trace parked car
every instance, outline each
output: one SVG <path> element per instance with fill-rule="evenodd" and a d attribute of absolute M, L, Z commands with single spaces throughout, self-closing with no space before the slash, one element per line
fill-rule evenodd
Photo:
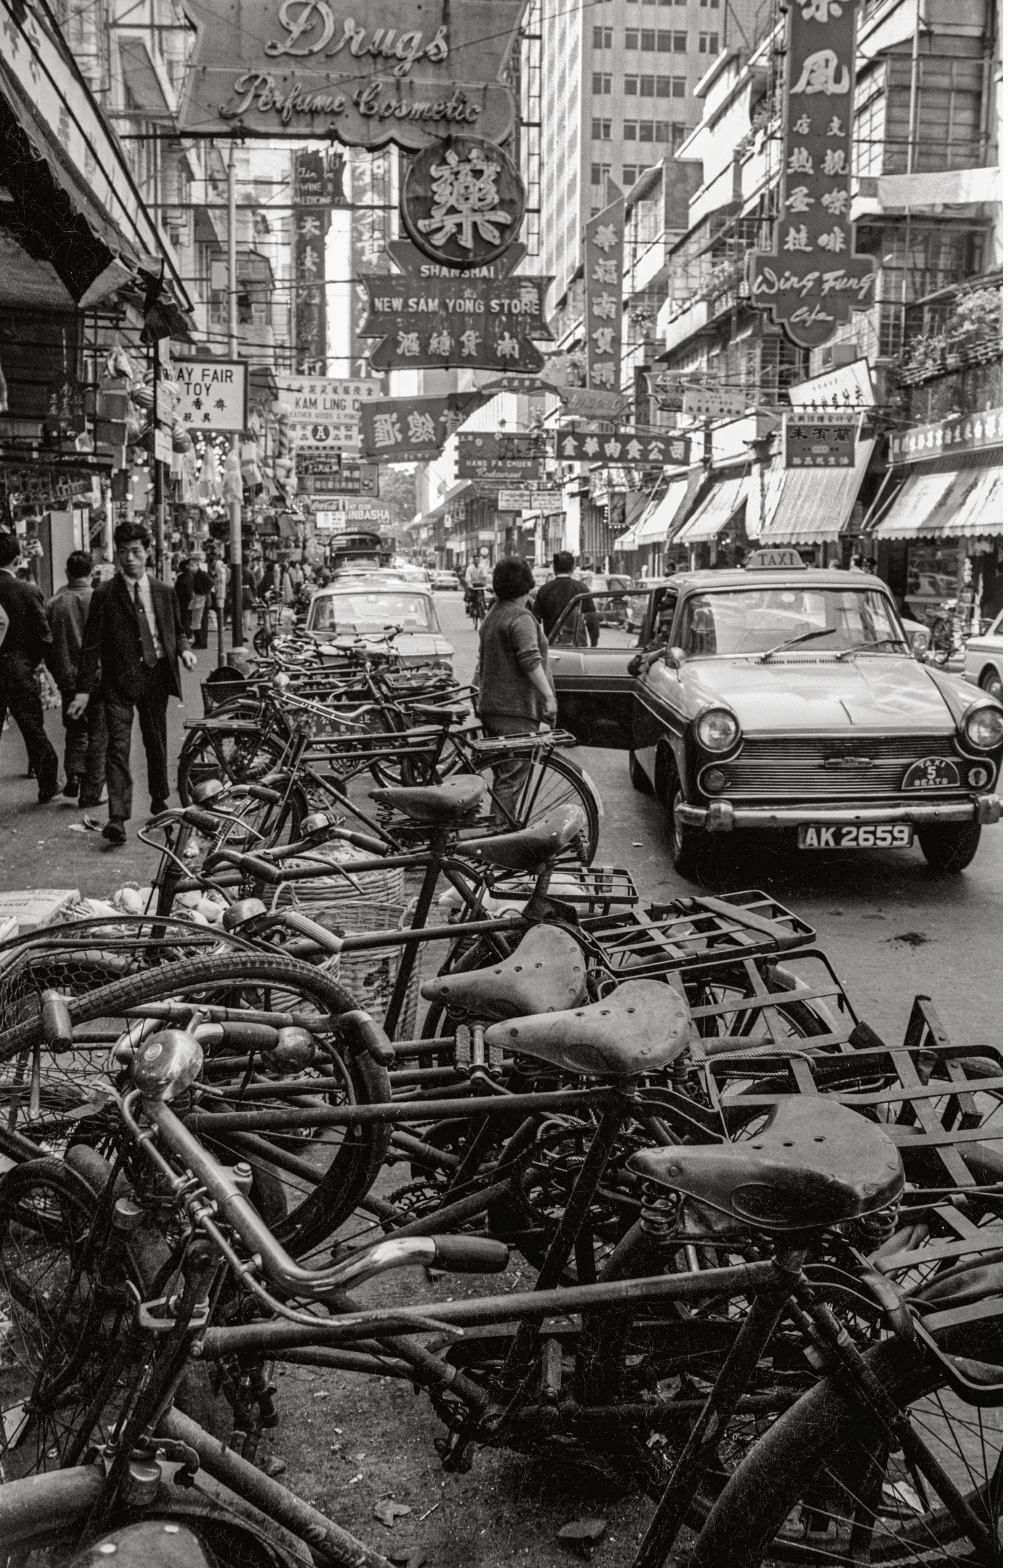
<path fill-rule="evenodd" d="M 965 665 L 963 673 L 965 679 L 980 688 L 1002 704 L 1003 684 L 1003 612 L 1001 611 L 985 633 L 970 637 L 965 642 L 964 649 Z"/>
<path fill-rule="evenodd" d="M 428 575 L 430 586 L 435 590 L 450 590 L 457 591 L 461 588 L 459 580 L 454 572 L 448 569 L 436 569 L 429 569 Z"/>
<path fill-rule="evenodd" d="M 337 643 L 346 638 L 373 640 L 378 652 L 389 636 L 394 650 L 405 664 L 438 663 L 452 670 L 454 648 L 442 633 L 431 589 L 426 585 L 406 584 L 395 579 L 369 580 L 340 580 L 313 594 L 306 620 L 306 630 L 322 643 Z"/>
<path fill-rule="evenodd" d="M 577 626 L 588 598 L 574 599 L 551 634 L 549 658 L 559 703 L 559 720 L 582 744 L 627 748 L 633 786 L 655 792 L 664 806 L 668 841 L 677 870 L 695 876 L 706 835 L 764 829 L 787 830 L 803 851 L 911 846 L 915 836 L 928 863 L 947 872 L 960 871 L 974 858 L 983 825 L 1000 820 L 1002 807 L 995 790 L 1001 761 L 1002 709 L 989 695 L 972 695 L 962 681 L 914 660 L 888 588 L 873 576 L 806 568 L 795 551 L 755 551 L 746 570 L 677 573 L 651 589 L 625 590 L 632 630 L 603 625 L 601 594 L 592 597 L 601 628 L 595 649 Z"/>

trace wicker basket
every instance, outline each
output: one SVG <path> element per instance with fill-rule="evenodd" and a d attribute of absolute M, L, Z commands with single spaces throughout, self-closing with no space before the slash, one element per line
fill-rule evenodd
<path fill-rule="evenodd" d="M 403 867 L 359 872 L 355 871 L 355 861 L 364 857 L 359 855 L 347 856 L 331 849 L 312 850 L 299 857 L 299 862 L 319 860 L 321 867 L 336 861 L 355 877 L 358 888 L 340 874 L 287 883 L 282 886 L 277 899 L 278 906 L 302 908 L 310 915 L 322 908 L 338 907 L 343 910 L 348 905 L 366 905 L 370 901 L 387 906 L 398 906 L 401 911 L 405 901 Z"/>
<path fill-rule="evenodd" d="M 381 1024 L 391 996 L 398 965 L 403 951 L 401 947 L 341 953 L 336 965 L 328 964 L 329 971 L 353 996 L 357 1005 L 365 1009 Z M 346 902 L 325 909 L 318 906 L 311 909 L 311 917 L 329 929 L 338 929 L 346 935 L 406 927 L 412 918 L 413 905 L 392 904 L 370 901 Z M 419 958 L 415 965 L 401 1011 L 400 1020 L 394 1036 L 398 1039 L 413 1039 L 418 1003 L 420 964 Z"/>

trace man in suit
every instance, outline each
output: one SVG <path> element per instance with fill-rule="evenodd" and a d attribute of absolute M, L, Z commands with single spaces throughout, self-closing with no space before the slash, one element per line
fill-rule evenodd
<path fill-rule="evenodd" d="M 169 696 L 182 697 L 178 663 L 191 670 L 197 662 L 182 624 L 175 590 L 147 574 L 148 531 L 140 524 L 122 524 L 114 535 L 119 571 L 93 593 L 84 635 L 77 693 L 67 712 L 72 719 L 84 713 L 90 700 L 103 701 L 107 732 L 106 776 L 109 798 L 109 819 L 102 833 L 113 844 L 125 843 L 125 825 L 132 813 L 132 782 L 129 766 L 134 707 L 138 712 L 146 757 L 152 815 L 166 809 L 169 788 L 167 761 L 167 709 Z"/>
<path fill-rule="evenodd" d="M 58 757 L 45 732 L 41 698 L 34 673 L 47 653 L 51 640 L 42 594 L 34 583 L 20 580 L 16 574 L 20 548 L 17 538 L 9 534 L 0 535 L 0 611 L 6 619 L 6 628 L 0 648 L 0 713 L 9 710 L 20 728 L 28 755 L 28 762 L 38 784 L 38 802 L 45 805 L 56 796 L 58 785 Z"/>
<path fill-rule="evenodd" d="M 47 614 L 53 642 L 46 654 L 46 663 L 60 691 L 65 729 L 64 767 L 66 774 L 63 796 L 78 799 L 83 808 L 95 807 L 100 803 L 105 777 L 106 738 L 104 712 L 101 702 L 90 703 L 82 718 L 72 720 L 67 714 L 78 690 L 78 674 L 85 626 L 92 596 L 92 557 L 88 551 L 74 551 L 66 561 L 67 582 L 47 604 Z"/>

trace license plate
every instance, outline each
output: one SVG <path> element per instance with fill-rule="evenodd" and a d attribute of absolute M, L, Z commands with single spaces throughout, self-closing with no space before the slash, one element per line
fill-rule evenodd
<path fill-rule="evenodd" d="M 906 824 L 880 824 L 860 826 L 835 824 L 804 824 L 798 828 L 798 845 L 800 849 L 815 850 L 911 847 L 913 840 L 913 828 Z"/>

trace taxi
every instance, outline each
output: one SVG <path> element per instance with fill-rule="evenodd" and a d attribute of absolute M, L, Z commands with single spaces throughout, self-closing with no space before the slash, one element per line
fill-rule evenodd
<path fill-rule="evenodd" d="M 433 664 L 452 670 L 454 647 L 442 633 L 431 589 L 427 583 L 407 582 L 394 573 L 375 572 L 364 574 L 340 574 L 333 583 L 313 593 L 306 616 L 306 631 L 320 644 L 340 647 L 348 642 L 372 652 L 377 658 L 392 652 L 402 665 Z"/>
<path fill-rule="evenodd" d="M 620 627 L 612 623 L 605 594 L 582 595 L 571 602 L 549 638 L 549 661 L 558 699 L 558 722 L 585 745 L 627 748 L 632 785 L 655 793 L 663 807 L 669 848 L 676 869 L 692 878 L 708 836 L 782 829 L 802 852 L 909 848 L 916 840 L 928 864 L 948 874 L 963 870 L 976 854 L 983 826 L 999 821 L 1003 807 L 996 791 L 1002 753 L 1002 707 L 993 697 L 915 659 L 887 584 L 868 574 L 806 567 L 795 550 L 766 548 L 754 552 L 743 569 L 683 572 L 641 591 L 622 589 L 622 599 L 641 601 Z"/>

